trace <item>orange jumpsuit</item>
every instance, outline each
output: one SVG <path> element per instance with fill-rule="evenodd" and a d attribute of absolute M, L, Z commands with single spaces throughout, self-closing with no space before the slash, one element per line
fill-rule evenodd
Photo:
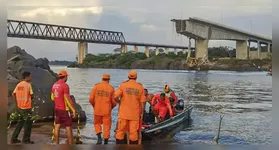
<path fill-rule="evenodd" d="M 119 106 L 118 117 L 118 124 L 115 136 L 117 140 L 122 140 L 124 139 L 124 135 L 126 130 L 129 129 L 129 139 L 132 141 L 137 141 L 138 139 L 139 124 L 140 124 L 141 103 L 145 102 L 144 89 L 142 85 L 134 80 L 129 80 L 125 82 L 122 82 L 118 89 L 115 93 L 115 97 L 121 97 L 121 101 Z"/>
<path fill-rule="evenodd" d="M 111 123 L 111 110 L 115 107 L 116 103 L 114 99 L 114 88 L 106 81 L 102 81 L 94 86 L 91 92 L 89 100 L 94 109 L 94 125 L 96 134 L 102 133 L 102 129 L 101 126 L 103 123 L 104 133 L 104 139 L 109 139 L 110 135 Z"/>
<path fill-rule="evenodd" d="M 166 115 L 169 110 L 170 116 L 173 116 L 173 114 L 169 99 L 169 98 L 165 96 L 165 99 L 162 100 L 160 96 L 160 94 L 156 94 L 152 99 L 152 103 L 151 101 L 152 106 L 154 106 L 154 110 L 158 112 L 160 117 L 161 118 L 165 118 Z"/>

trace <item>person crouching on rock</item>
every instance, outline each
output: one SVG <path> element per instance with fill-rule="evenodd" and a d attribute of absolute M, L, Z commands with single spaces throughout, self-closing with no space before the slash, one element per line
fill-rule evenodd
<path fill-rule="evenodd" d="M 56 144 L 59 144 L 59 134 L 61 126 L 65 126 L 66 127 L 67 141 L 68 144 L 73 144 L 73 140 L 72 123 L 72 118 L 76 118 L 76 111 L 72 100 L 70 96 L 69 87 L 66 83 L 68 78 L 68 73 L 63 70 L 59 72 L 59 79 L 52 87 L 51 99 L 54 101 L 55 109 L 55 113 L 54 111 L 55 117 L 55 125 L 54 136 Z M 70 114 L 70 109 L 72 112 L 72 117 Z"/>
<path fill-rule="evenodd" d="M 29 72 L 24 72 L 23 75 L 24 81 L 22 81 L 19 83 L 18 83 L 13 92 L 13 96 L 16 102 L 17 110 L 17 111 L 21 116 L 20 120 L 19 120 L 13 133 L 12 136 L 11 140 L 11 144 L 13 144 L 20 143 L 21 141 L 17 139 L 20 132 L 23 126 L 24 126 L 24 133 L 22 141 L 23 143 L 28 144 L 34 144 L 34 142 L 30 140 L 32 125 L 33 121 L 31 119 L 32 104 L 33 96 L 33 92 L 32 87 L 30 83 L 32 78 L 31 77 L 31 73 Z"/>
<path fill-rule="evenodd" d="M 167 113 L 168 112 L 170 113 L 170 117 L 173 117 L 173 111 L 171 107 L 171 105 L 169 99 L 165 94 L 166 93 L 162 93 L 160 94 L 156 94 L 152 99 L 151 106 L 152 104 L 152 109 L 159 122 L 165 121 L 164 120 Z"/>
<path fill-rule="evenodd" d="M 112 121 L 111 113 L 112 109 L 116 106 L 116 102 L 114 99 L 114 90 L 113 86 L 109 84 L 110 79 L 110 75 L 108 74 L 103 74 L 102 78 L 102 82 L 95 84 L 95 85 L 92 89 L 89 99 L 90 104 L 93 106 L 94 112 L 94 124 L 96 135 L 98 136 L 98 140 L 96 144 L 102 144 L 102 139 L 101 135 L 102 133 L 102 129 L 101 125 L 103 124 L 104 142 L 104 144 L 108 144 L 108 140 L 110 137 L 110 133 Z"/>

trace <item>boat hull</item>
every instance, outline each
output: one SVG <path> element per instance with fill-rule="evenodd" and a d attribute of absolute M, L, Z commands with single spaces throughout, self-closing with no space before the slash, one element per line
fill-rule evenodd
<path fill-rule="evenodd" d="M 159 140 L 160 138 L 160 140 L 172 138 L 174 135 L 182 130 L 183 130 L 183 124 L 187 123 L 190 118 L 191 113 L 193 108 L 193 106 L 186 106 L 186 108 L 180 113 L 175 116 L 171 119 L 168 119 L 162 122 L 145 129 L 142 130 L 142 141 Z"/>

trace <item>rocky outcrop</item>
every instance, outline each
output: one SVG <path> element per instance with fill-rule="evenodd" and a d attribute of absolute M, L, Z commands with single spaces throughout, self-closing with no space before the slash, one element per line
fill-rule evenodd
<path fill-rule="evenodd" d="M 8 82 L 8 115 L 13 112 L 14 112 L 15 108 L 15 102 L 11 96 L 12 92 L 19 81 L 22 80 L 22 74 L 25 70 L 31 72 L 32 76 L 32 85 L 34 93 L 33 113 L 40 116 L 42 121 L 49 121 L 53 120 L 53 114 L 54 104 L 50 98 L 51 88 L 53 84 L 57 81 L 57 74 L 53 72 L 50 68 L 48 64 L 49 62 L 46 58 L 42 58 L 36 59 L 31 55 L 24 50 L 17 46 L 13 46 L 7 50 L 7 58 L 8 74 L 7 78 Z M 77 110 L 81 117 L 81 121 L 86 121 L 86 116 L 80 105 L 75 102 L 75 99 L 74 103 Z M 72 97 L 74 100 L 74 95 Z"/>

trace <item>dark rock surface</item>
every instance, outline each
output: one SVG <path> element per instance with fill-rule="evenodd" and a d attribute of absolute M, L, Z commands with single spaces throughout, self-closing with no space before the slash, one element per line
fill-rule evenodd
<path fill-rule="evenodd" d="M 11 96 L 14 89 L 18 82 L 22 80 L 22 74 L 25 70 L 31 72 L 32 78 L 32 85 L 34 93 L 33 113 L 43 118 L 38 121 L 49 121 L 53 120 L 53 112 L 54 104 L 50 98 L 51 88 L 53 84 L 57 81 L 57 74 L 53 72 L 50 68 L 48 64 L 49 62 L 46 58 L 42 58 L 36 59 L 18 46 L 15 46 L 8 49 L 7 51 L 8 77 L 7 75 L 8 85 L 8 115 L 14 111 L 15 107 L 15 102 Z M 80 121 L 86 121 L 86 116 L 80 105 L 73 100 L 78 113 L 80 114 Z M 73 120 L 76 121 L 76 119 Z"/>

